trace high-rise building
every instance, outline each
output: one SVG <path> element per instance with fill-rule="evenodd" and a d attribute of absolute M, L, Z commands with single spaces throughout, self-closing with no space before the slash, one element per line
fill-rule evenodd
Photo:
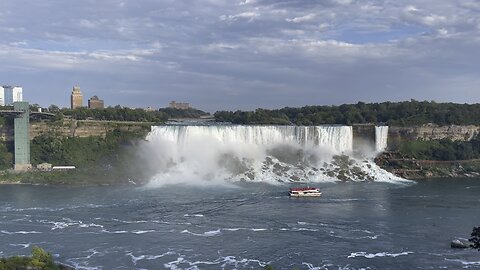
<path fill-rule="evenodd" d="M 83 96 L 81 92 L 80 87 L 76 86 L 74 86 L 71 95 L 71 109 L 80 108 L 78 107 L 83 107 Z"/>
<path fill-rule="evenodd" d="M 88 108 L 93 109 L 103 109 L 104 107 L 104 101 L 99 99 L 97 96 L 92 96 L 88 101 Z"/>
<path fill-rule="evenodd" d="M 22 87 L 16 86 L 10 86 L 7 85 L 0 87 L 0 106 L 1 106 L 13 105 L 13 103 L 19 101 L 23 101 L 23 91 Z"/>

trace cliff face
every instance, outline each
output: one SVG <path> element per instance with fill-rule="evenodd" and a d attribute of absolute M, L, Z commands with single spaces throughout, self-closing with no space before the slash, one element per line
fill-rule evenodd
<path fill-rule="evenodd" d="M 42 134 L 52 132 L 61 136 L 85 137 L 94 136 L 105 136 L 107 132 L 116 129 L 127 131 L 131 131 L 150 130 L 150 126 L 155 123 L 141 122 L 107 121 L 79 120 L 65 119 L 62 123 L 40 122 L 32 122 L 30 128 L 30 135 L 32 139 Z M 480 133 L 480 126 L 459 126 L 455 125 L 447 126 L 425 125 L 414 127 L 389 127 L 389 136 L 388 141 L 389 145 L 394 145 L 399 142 L 405 140 L 429 140 L 450 139 L 456 141 L 466 141 L 470 140 L 476 135 Z M 373 125 L 353 125 L 354 146 L 357 142 L 365 144 L 374 144 L 375 138 L 375 131 Z M 4 126 L 0 128 L 0 140 L 7 141 L 13 141 L 13 127 Z"/>
<path fill-rule="evenodd" d="M 480 127 L 471 125 L 467 126 L 459 126 L 455 125 L 445 126 L 439 126 L 431 124 L 415 127 L 389 127 L 389 137 L 401 137 L 405 139 L 414 140 L 421 140 L 428 141 L 432 140 L 449 139 L 453 141 L 469 141 L 476 135 L 480 132 Z"/>
<path fill-rule="evenodd" d="M 96 136 L 105 137 L 108 132 L 117 129 L 124 131 L 143 131 L 150 130 L 150 126 L 154 123 L 142 122 L 130 122 L 108 121 L 78 120 L 66 119 L 59 123 L 43 122 L 32 122 L 30 125 L 30 140 L 40 135 L 50 133 L 66 137 L 85 137 Z M 14 132 L 12 127 L 2 126 L 4 127 L 0 127 L 0 138 L 4 141 L 14 141 Z"/>
<path fill-rule="evenodd" d="M 105 137 L 108 132 L 117 129 L 124 131 L 138 131 L 149 130 L 153 123 L 139 122 L 130 122 L 108 121 L 80 120 L 67 119 L 63 121 L 63 123 L 54 125 L 54 124 L 46 122 L 41 122 L 31 123 L 30 130 L 30 135 L 31 139 L 43 134 L 52 133 L 62 136 L 69 137 L 85 137 L 96 136 Z"/>

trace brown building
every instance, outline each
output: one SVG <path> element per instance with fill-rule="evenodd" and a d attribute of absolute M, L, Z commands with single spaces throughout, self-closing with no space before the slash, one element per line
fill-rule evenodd
<path fill-rule="evenodd" d="M 170 108 L 179 109 L 187 109 L 191 108 L 189 103 L 180 103 L 175 101 L 171 101 L 169 105 Z"/>
<path fill-rule="evenodd" d="M 71 95 L 71 109 L 80 108 L 78 107 L 83 107 L 83 96 L 81 92 L 80 87 L 76 86 L 74 86 Z"/>
<path fill-rule="evenodd" d="M 97 96 L 92 96 L 88 101 L 88 108 L 93 109 L 103 109 L 104 107 L 104 101 L 99 99 Z"/>

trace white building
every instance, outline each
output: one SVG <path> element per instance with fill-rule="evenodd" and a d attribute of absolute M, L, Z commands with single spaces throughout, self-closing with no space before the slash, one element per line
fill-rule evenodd
<path fill-rule="evenodd" d="M 14 102 L 19 101 L 23 101 L 23 93 L 22 87 L 16 86 L 4 86 L 0 87 L 0 106 L 13 105 Z"/>

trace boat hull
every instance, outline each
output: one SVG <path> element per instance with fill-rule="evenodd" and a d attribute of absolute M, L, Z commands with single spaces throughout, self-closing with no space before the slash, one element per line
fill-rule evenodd
<path fill-rule="evenodd" d="M 289 194 L 290 197 L 297 197 L 295 198 L 304 197 L 320 197 L 321 195 L 321 193 L 313 193 L 315 194 L 311 193 L 313 194 Z"/>

